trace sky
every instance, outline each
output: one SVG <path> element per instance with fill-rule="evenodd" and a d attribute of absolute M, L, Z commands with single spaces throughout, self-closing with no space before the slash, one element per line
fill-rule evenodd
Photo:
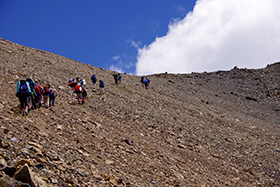
<path fill-rule="evenodd" d="M 173 73 L 210 72 L 221 70 L 229 70 L 236 66 L 240 68 L 262 68 L 269 64 L 280 61 L 280 0 L 233 0 L 229 1 L 221 0 L 117 0 L 39 0 L 30 0 L 26 1 L 18 0 L 0 0 L 0 37 L 22 45 L 47 51 L 91 65 L 124 73 L 136 75 L 145 75 L 164 72 Z"/>

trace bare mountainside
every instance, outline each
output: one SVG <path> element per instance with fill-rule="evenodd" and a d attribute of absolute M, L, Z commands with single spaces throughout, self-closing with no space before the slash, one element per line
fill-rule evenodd
<path fill-rule="evenodd" d="M 8 187 L 17 186 L 127 186 L 133 187 L 172 186 L 182 187 L 189 186 L 280 186 L 280 147 L 279 143 L 280 131 L 279 127 L 280 115 L 280 64 L 276 63 L 261 69 L 243 69 L 235 68 L 230 71 L 220 71 L 209 73 L 175 74 L 158 74 L 148 76 L 151 81 L 150 87 L 146 90 L 140 83 L 140 77 L 122 74 L 122 85 L 114 86 L 113 72 L 40 50 L 19 45 L 0 38 L 0 81 L 1 89 L 0 113 L 0 186 Z M 50 108 L 42 108 L 31 111 L 28 116 L 21 116 L 18 107 L 19 101 L 15 96 L 17 80 L 30 77 L 42 84 L 50 83 L 56 87 L 59 94 L 56 101 L 56 105 Z M 72 90 L 67 85 L 69 78 L 78 76 L 86 79 L 88 95 L 85 105 L 78 105 Z M 101 95 L 93 90 L 90 78 L 93 73 L 105 81 L 105 94 Z"/>

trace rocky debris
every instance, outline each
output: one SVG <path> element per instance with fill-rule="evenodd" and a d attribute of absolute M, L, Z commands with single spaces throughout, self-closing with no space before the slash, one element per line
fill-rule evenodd
<path fill-rule="evenodd" d="M 24 183 L 28 183 L 31 187 L 47 187 L 47 184 L 41 179 L 37 177 L 32 173 L 27 164 L 24 165 L 15 173 L 14 178 Z"/>
<path fill-rule="evenodd" d="M 280 106 L 279 95 L 280 62 L 262 69 L 254 70 L 235 68 L 229 71 L 219 71 L 210 73 L 174 74 L 165 73 L 148 76 L 151 83 L 147 90 L 140 84 L 140 77 L 122 74 L 122 85 L 115 86 L 111 71 L 96 67 L 40 50 L 22 46 L 0 38 L 0 84 L 3 89 L 0 106 L 0 185 L 5 186 L 107 186 L 166 186 L 280 186 L 279 159 L 279 110 Z M 49 108 L 42 107 L 31 111 L 28 116 L 21 116 L 18 107 L 18 100 L 15 96 L 16 81 L 29 76 L 42 85 L 48 83 L 55 86 L 59 94 L 56 100 L 56 105 Z M 100 79 L 105 80 L 105 95 L 100 95 L 98 90 L 93 93 L 91 82 L 87 80 L 88 97 L 84 105 L 78 105 L 72 90 L 66 85 L 70 77 L 81 77 L 89 80 L 93 73 Z"/>

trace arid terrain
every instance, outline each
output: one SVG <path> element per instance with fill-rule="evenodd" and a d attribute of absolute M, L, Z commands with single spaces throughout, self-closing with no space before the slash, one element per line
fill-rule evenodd
<path fill-rule="evenodd" d="M 0 187 L 53 186 L 125 187 L 150 187 L 225 186 L 280 186 L 280 63 L 271 64 L 261 69 L 242 69 L 235 67 L 229 71 L 220 71 L 208 73 L 174 74 L 163 73 L 147 76 L 151 81 L 149 88 L 145 89 L 140 82 L 140 77 L 123 73 L 121 85 L 114 85 L 113 72 L 97 67 L 44 51 L 23 46 L 0 38 L 0 84 L 1 88 L 0 113 Z M 26 116 L 21 115 L 18 108 L 19 102 L 15 95 L 17 81 L 29 77 L 43 85 L 48 84 L 54 85 L 58 92 L 55 106 L 33 110 Z M 67 86 L 69 78 L 78 76 L 85 79 L 88 96 L 84 105 L 79 105 L 71 88 Z M 105 80 L 105 95 L 100 95 L 99 90 L 94 90 L 90 79 L 92 74 L 96 74 L 98 79 Z"/>

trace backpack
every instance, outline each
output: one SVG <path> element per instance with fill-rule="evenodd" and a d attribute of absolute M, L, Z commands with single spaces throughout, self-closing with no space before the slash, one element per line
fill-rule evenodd
<path fill-rule="evenodd" d="M 75 92 L 77 93 L 81 93 L 82 91 L 82 89 L 77 83 L 74 88 Z"/>
<path fill-rule="evenodd" d="M 96 75 L 93 75 L 91 78 L 92 81 L 96 81 Z"/>
<path fill-rule="evenodd" d="M 35 91 L 37 96 L 41 95 L 41 85 L 34 87 L 36 88 Z"/>
<path fill-rule="evenodd" d="M 103 80 L 100 80 L 100 87 L 104 87 L 104 83 Z"/>
<path fill-rule="evenodd" d="M 143 79 L 143 83 L 146 83 L 144 84 L 148 83 L 148 80 L 147 79 Z"/>
<path fill-rule="evenodd" d="M 28 86 L 26 82 L 26 80 L 21 80 L 20 83 L 20 92 L 19 90 L 20 94 L 28 94 L 29 92 Z"/>
<path fill-rule="evenodd" d="M 44 86 L 44 91 L 47 92 L 49 92 L 49 86 L 47 85 Z"/>
<path fill-rule="evenodd" d="M 35 83 L 33 82 L 29 82 L 29 84 L 31 92 L 33 92 L 34 96 L 36 97 L 37 96 Z"/>
<path fill-rule="evenodd" d="M 54 94 L 55 93 L 55 89 L 54 88 L 50 88 L 49 91 L 52 93 L 50 94 Z"/>

